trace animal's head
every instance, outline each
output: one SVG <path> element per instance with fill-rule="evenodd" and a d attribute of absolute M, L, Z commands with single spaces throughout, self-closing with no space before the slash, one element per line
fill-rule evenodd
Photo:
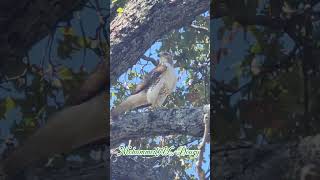
<path fill-rule="evenodd" d="M 167 52 L 160 52 L 159 56 L 160 54 L 160 63 L 165 64 L 163 63 L 168 63 L 172 65 L 173 65 L 173 57 L 171 53 Z"/>

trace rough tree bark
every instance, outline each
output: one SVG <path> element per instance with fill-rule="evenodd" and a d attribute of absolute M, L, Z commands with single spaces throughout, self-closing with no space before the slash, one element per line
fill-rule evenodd
<path fill-rule="evenodd" d="M 209 0 L 176 0 L 172 1 L 154 0 L 130 0 L 126 6 L 122 15 L 118 15 L 110 24 L 110 64 L 112 76 L 110 78 L 112 83 L 114 83 L 118 77 L 122 74 L 129 68 L 136 64 L 139 59 L 148 48 L 157 40 L 161 38 L 164 34 L 169 32 L 174 29 L 177 29 L 192 22 L 196 16 L 209 10 Z"/>
<path fill-rule="evenodd" d="M 307 137 L 299 141 L 277 144 L 271 144 L 259 146 L 249 143 L 228 143 L 223 146 L 216 146 L 213 150 L 213 155 L 211 161 L 213 172 L 213 179 L 220 180 L 228 179 L 229 180 L 257 180 L 255 179 L 264 180 L 276 179 L 291 180 L 307 180 L 303 178 L 320 179 L 320 159 L 319 155 L 320 151 L 320 135 Z"/>
<path fill-rule="evenodd" d="M 207 105 L 202 108 L 189 108 L 167 109 L 160 109 L 153 111 L 140 113 L 136 113 L 132 112 L 120 117 L 121 119 L 115 121 L 111 123 L 111 148 L 117 147 L 121 143 L 131 139 L 156 136 L 161 135 L 188 135 L 196 137 L 202 137 L 204 129 L 203 118 L 205 113 L 208 114 L 209 112 L 209 106 Z"/>
<path fill-rule="evenodd" d="M 156 165 L 154 164 L 159 164 L 163 158 L 164 157 L 160 157 L 150 158 L 146 160 L 138 157 L 137 159 L 130 158 L 124 157 L 117 157 L 112 164 L 111 171 L 112 169 L 112 178 L 118 180 L 139 180 L 143 179 L 154 180 L 173 179 L 175 175 L 175 174 L 170 167 L 153 167 Z M 122 170 L 126 169 L 126 171 Z"/>
<path fill-rule="evenodd" d="M 150 137 L 162 135 L 188 135 L 199 138 L 203 136 L 204 128 L 204 118 L 205 114 L 209 114 L 210 108 L 209 104 L 198 108 L 193 108 L 161 109 L 154 111 L 139 113 L 132 112 L 120 117 L 119 120 L 112 122 L 111 127 L 111 149 L 117 148 L 120 143 L 126 142 L 130 139 L 137 139 L 145 137 Z M 150 179 L 154 180 L 167 179 L 173 179 L 175 176 L 174 172 L 166 167 L 153 167 L 164 157 L 154 158 L 146 158 L 140 157 L 136 160 L 126 156 L 117 157 L 117 161 L 111 163 L 111 177 L 117 179 Z"/>
<path fill-rule="evenodd" d="M 92 161 L 90 162 L 86 161 L 86 163 L 81 163 L 79 162 L 75 163 L 67 162 L 69 163 L 64 163 L 64 167 L 54 168 L 47 168 L 31 169 L 28 173 L 26 179 L 31 180 L 39 179 L 44 180 L 98 180 L 104 180 L 108 179 L 108 177 L 106 173 L 106 170 L 105 161 Z"/>
<path fill-rule="evenodd" d="M 149 136 L 183 134 L 198 137 L 202 137 L 204 128 L 203 118 L 204 114 L 208 114 L 210 106 L 206 105 L 207 106 L 196 108 L 162 109 L 154 111 L 139 113 L 132 112 L 122 116 L 121 115 L 119 120 L 112 123 L 111 140 L 113 148 L 118 146 L 120 142 L 125 142 L 129 139 L 141 138 Z M 73 163 L 67 162 L 61 167 L 32 169 L 28 170 L 28 176 L 31 180 L 37 178 L 47 180 L 54 180 L 63 179 L 67 180 L 82 179 L 106 179 L 107 177 L 105 162 L 86 161 L 85 163 Z M 124 156 L 117 158 L 117 161 L 111 163 L 111 170 L 113 178 L 118 179 L 124 178 L 133 180 L 134 179 L 170 179 L 174 177 L 174 173 L 165 167 L 149 168 L 156 165 L 162 157 L 136 160 Z M 109 159 L 107 156 L 106 160 L 109 165 Z M 132 169 L 136 169 L 133 172 Z"/>

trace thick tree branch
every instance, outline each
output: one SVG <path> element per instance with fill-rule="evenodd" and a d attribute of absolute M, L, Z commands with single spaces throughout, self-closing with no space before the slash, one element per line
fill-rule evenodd
<path fill-rule="evenodd" d="M 130 139 L 162 135 L 166 135 L 181 134 L 199 137 L 203 136 L 204 127 L 203 120 L 204 114 L 209 113 L 209 106 L 207 105 L 202 108 L 191 108 L 169 109 L 159 109 L 155 111 L 136 113 L 132 112 L 122 116 L 118 119 L 111 122 L 111 131 L 110 135 L 111 139 L 111 148 L 115 148 L 121 143 L 126 141 Z"/>
<path fill-rule="evenodd" d="M 111 149 L 117 148 L 120 143 L 128 141 L 130 139 L 163 135 L 170 135 L 181 134 L 199 137 L 203 136 L 204 130 L 204 116 L 207 124 L 209 121 L 209 112 L 210 106 L 206 104 L 205 106 L 196 108 L 187 107 L 189 108 L 169 109 L 160 109 L 148 112 L 132 112 L 119 117 L 119 119 L 115 120 L 111 123 Z M 163 160 L 163 157 L 145 158 L 139 157 L 137 159 L 124 156 L 111 158 L 111 163 L 112 167 L 111 172 L 112 177 L 116 179 L 130 179 L 134 180 L 143 179 L 171 179 L 175 176 L 170 166 L 165 166 L 153 167 Z M 128 169 L 132 169 L 132 171 L 127 171 Z M 205 137 L 204 142 L 207 141 Z"/>
<path fill-rule="evenodd" d="M 320 135 L 309 137 L 303 139 L 299 142 L 289 142 L 285 144 L 270 144 L 259 146 L 255 144 L 245 143 L 232 143 L 230 142 L 222 146 L 215 145 L 214 156 L 212 156 L 211 162 L 213 162 L 213 167 L 214 172 L 213 175 L 214 179 L 224 179 L 237 180 L 241 179 L 252 180 L 261 179 L 259 180 L 280 179 L 299 179 L 303 176 L 308 176 L 312 179 L 319 179 L 320 175 L 319 169 L 320 159 L 316 155 L 320 152 L 319 145 Z M 308 171 L 302 170 L 311 165 L 316 168 L 310 168 Z"/>
<path fill-rule="evenodd" d="M 67 164 L 63 167 L 59 168 L 45 168 L 37 169 L 41 172 L 36 172 L 37 170 L 34 170 L 34 172 L 29 172 L 28 177 L 30 179 L 52 180 L 61 180 L 59 179 L 68 180 L 80 180 L 78 179 L 87 180 L 105 180 L 109 177 L 106 170 L 106 163 L 105 161 L 93 162 L 88 162 L 88 161 L 85 163 L 78 162 L 74 162 L 64 163 Z"/>
<path fill-rule="evenodd" d="M 111 177 L 113 179 L 123 179 L 127 180 L 128 179 L 133 180 L 150 179 L 154 180 L 171 179 L 175 176 L 174 171 L 171 170 L 171 167 L 161 167 L 163 166 L 153 167 L 163 160 L 163 157 L 143 158 L 142 157 L 134 158 L 126 156 L 121 156 L 116 158 L 117 159 L 113 161 L 115 162 L 111 162 L 111 172 L 112 170 Z"/>
<path fill-rule="evenodd" d="M 192 22 L 196 16 L 209 10 L 209 1 L 199 0 L 177 0 L 173 1 L 151 0 L 135 0 L 130 2 L 125 6 L 123 14 L 119 15 L 112 20 L 110 27 L 111 32 L 110 37 L 111 55 L 110 53 L 111 61 L 111 71 L 112 77 L 110 77 L 112 83 L 114 83 L 118 77 L 122 74 L 129 68 L 133 66 L 143 54 L 153 43 L 171 30 L 179 28 Z"/>
<path fill-rule="evenodd" d="M 243 25 L 255 25 L 262 26 L 280 31 L 282 31 L 286 32 L 289 36 L 296 44 L 301 45 L 302 41 L 300 37 L 296 34 L 296 30 L 295 29 L 296 25 L 300 25 L 303 21 L 303 15 L 298 15 L 294 16 L 289 19 L 283 20 L 279 18 L 272 18 L 271 16 L 265 15 L 253 15 L 247 16 L 249 15 L 238 14 L 234 11 L 228 9 L 226 5 L 219 1 L 215 1 L 217 2 L 214 2 L 211 14 L 211 19 L 215 19 L 228 16 L 232 18 L 236 21 Z"/>
<path fill-rule="evenodd" d="M 240 23 L 246 25 L 257 25 L 266 26 L 272 28 L 280 29 L 284 27 L 284 25 L 285 25 L 283 21 L 279 19 L 275 19 L 269 16 L 261 15 L 251 16 L 240 14 L 234 11 L 231 11 L 224 2 L 222 2 L 218 0 L 213 3 L 213 7 L 211 10 L 211 19 L 215 19 L 223 17 L 228 16 L 233 18 Z"/>

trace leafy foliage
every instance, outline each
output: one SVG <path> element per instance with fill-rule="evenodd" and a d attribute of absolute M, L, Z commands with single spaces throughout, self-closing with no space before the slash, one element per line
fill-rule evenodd
<path fill-rule="evenodd" d="M 211 91 L 215 110 L 215 128 L 218 132 L 215 136 L 217 142 L 224 142 L 245 137 L 254 141 L 258 134 L 266 134 L 269 141 L 274 141 L 295 138 L 302 135 L 308 135 L 318 132 L 320 117 L 316 109 L 319 109 L 318 103 L 313 103 L 319 96 L 319 87 L 315 80 L 320 78 L 319 63 L 314 60 L 318 57 L 316 45 L 319 40 L 314 32 L 319 29 L 315 24 L 320 20 L 314 16 L 313 20 L 309 15 L 316 9 L 308 9 L 317 3 L 310 4 L 299 1 L 290 0 L 280 1 L 262 1 L 252 0 L 232 2 L 227 0 L 215 5 L 214 9 L 227 13 L 217 19 L 212 19 L 211 23 L 214 29 L 211 33 L 214 46 L 214 56 L 217 62 L 213 78 Z M 247 136 L 242 135 L 244 130 Z M 277 23 L 278 28 L 272 23 Z M 287 22 L 290 26 L 286 27 Z"/>
<path fill-rule="evenodd" d="M 63 107 L 69 100 L 71 94 L 76 93 L 79 87 L 98 62 L 108 54 L 109 50 L 108 45 L 108 41 L 105 34 L 107 26 L 98 18 L 107 19 L 107 7 L 100 7 L 100 1 L 90 2 L 83 7 L 78 9 L 82 11 L 77 11 L 67 15 L 56 27 L 50 35 L 34 46 L 23 60 L 25 72 L 12 77 L 1 76 L 0 83 L 1 91 L 0 102 L 0 116 L 3 128 L 12 128 L 8 133 L 1 133 L 6 131 L 0 131 L 0 139 L 5 139 L 12 136 L 21 140 L 27 137 L 37 129 L 45 124 L 48 117 Z M 13 117 L 9 116 L 12 110 L 22 114 L 21 120 L 17 115 Z M 89 22 L 97 24 L 98 27 L 85 27 Z M 102 17 L 97 18 L 96 17 L 86 18 L 92 14 L 98 14 Z M 13 70 L 17 67 L 12 67 Z"/>

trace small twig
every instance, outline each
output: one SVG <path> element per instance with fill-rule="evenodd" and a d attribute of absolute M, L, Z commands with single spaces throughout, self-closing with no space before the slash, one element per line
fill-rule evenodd
<path fill-rule="evenodd" d="M 204 115 L 204 119 L 203 119 L 205 127 L 204 133 L 203 135 L 203 139 L 201 143 L 198 148 L 199 148 L 200 151 L 197 163 L 196 164 L 196 169 L 200 180 L 205 180 L 205 173 L 201 166 L 204 159 L 204 157 L 205 145 L 208 140 L 209 136 L 209 118 L 207 113 L 205 114 Z"/>
<path fill-rule="evenodd" d="M 211 34 L 210 33 L 208 29 L 209 28 L 199 26 L 192 24 L 191 23 L 190 27 L 196 30 L 206 34 L 207 35 Z"/>
<path fill-rule="evenodd" d="M 248 82 L 237 89 L 235 89 L 228 85 L 218 81 L 216 79 L 212 79 L 213 82 L 222 88 L 226 91 L 232 94 L 228 95 L 231 97 L 232 96 L 246 88 L 250 86 L 254 81 L 254 79 L 258 78 L 259 77 L 263 77 L 267 74 L 272 73 L 276 70 L 284 68 L 289 68 L 292 64 L 291 60 L 296 53 L 297 49 L 298 51 L 298 46 L 295 46 L 291 52 L 288 55 L 285 60 L 281 61 L 278 63 L 274 65 L 267 67 L 266 67 L 255 77 L 249 82 Z"/>
<path fill-rule="evenodd" d="M 104 25 L 105 23 L 105 22 L 102 15 L 101 10 L 101 8 L 98 0 L 95 0 L 95 2 L 97 9 L 97 16 L 98 14 L 100 24 Z"/>
<path fill-rule="evenodd" d="M 13 91 L 9 88 L 5 87 L 2 85 L 0 85 L 0 88 L 5 90 L 8 91 Z"/>
<path fill-rule="evenodd" d="M 210 170 L 209 168 L 205 174 L 206 176 L 209 175 L 210 171 Z"/>
<path fill-rule="evenodd" d="M 86 39 L 86 35 L 82 21 L 80 14 L 78 14 L 79 24 L 81 31 L 84 43 L 84 49 L 82 62 L 81 66 L 84 66 L 85 62 L 86 52 L 88 51 L 86 51 L 88 43 Z"/>
<path fill-rule="evenodd" d="M 96 10 L 97 9 L 95 5 L 90 1 L 88 1 L 88 3 L 90 6 L 92 8 Z"/>
<path fill-rule="evenodd" d="M 40 62 L 41 67 L 44 68 L 44 64 L 46 57 L 50 44 L 52 36 L 49 36 L 46 47 L 45 48 L 43 56 Z"/>
<path fill-rule="evenodd" d="M 55 32 L 54 30 L 52 34 L 50 31 L 50 42 L 48 52 L 48 61 L 51 66 L 52 66 L 52 70 L 51 74 L 52 73 L 51 75 L 56 72 L 54 63 L 53 62 L 51 58 L 51 53 L 54 40 L 56 30 Z"/>
<path fill-rule="evenodd" d="M 231 147 L 215 148 L 213 151 L 213 153 L 217 154 L 215 153 L 217 153 L 229 151 L 235 151 L 243 149 L 249 149 L 253 147 L 250 143 L 249 145 L 239 145 L 232 147 Z"/>
<path fill-rule="evenodd" d="M 25 76 L 27 72 L 27 67 L 23 72 L 22 74 L 12 77 L 8 78 L 9 77 L 5 76 L 5 80 L 6 82 L 10 81 L 17 80 Z"/>
<path fill-rule="evenodd" d="M 154 64 L 156 67 L 158 64 L 158 60 L 157 62 L 154 58 L 145 56 L 144 54 L 141 58 L 147 61 L 153 62 L 151 63 Z"/>
<path fill-rule="evenodd" d="M 95 10 L 96 8 L 96 13 L 99 19 L 99 25 L 96 29 L 95 39 L 97 40 L 99 44 L 99 48 L 102 54 L 102 57 L 100 57 L 100 61 L 103 61 L 103 58 L 107 55 L 106 48 L 103 47 L 103 45 L 101 37 L 101 30 L 104 31 L 104 27 L 106 23 L 105 19 L 104 21 L 104 16 L 102 15 L 100 6 L 98 0 L 95 0 L 95 5 L 97 6 L 95 6 L 89 1 L 92 6 L 96 7 Z M 108 41 L 105 42 L 108 44 Z M 106 38 L 108 37 L 103 36 Z M 105 35 L 104 33 L 103 35 Z"/>
<path fill-rule="evenodd" d="M 97 9 L 93 6 L 89 4 L 87 4 L 83 6 L 89 9 L 95 9 L 93 10 Z"/>

